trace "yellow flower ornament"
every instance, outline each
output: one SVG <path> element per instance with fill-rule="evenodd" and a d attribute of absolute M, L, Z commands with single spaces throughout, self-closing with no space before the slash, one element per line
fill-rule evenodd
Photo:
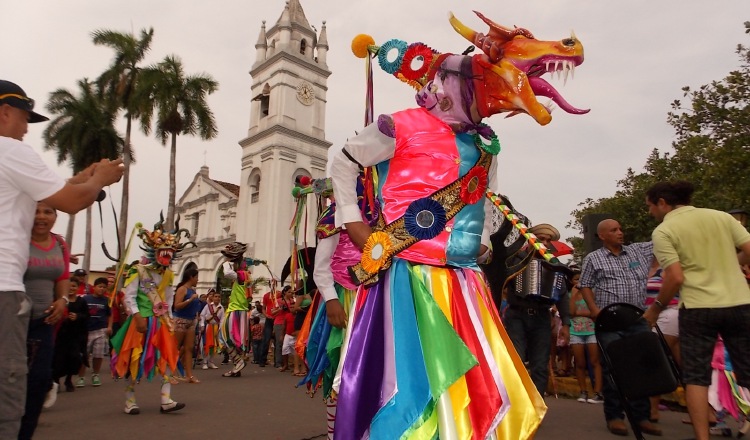
<path fill-rule="evenodd" d="M 364 246 L 361 261 L 363 269 L 370 274 L 374 274 L 383 269 L 385 264 L 390 260 L 392 249 L 392 243 L 388 234 L 381 231 L 376 231 L 369 236 Z"/>

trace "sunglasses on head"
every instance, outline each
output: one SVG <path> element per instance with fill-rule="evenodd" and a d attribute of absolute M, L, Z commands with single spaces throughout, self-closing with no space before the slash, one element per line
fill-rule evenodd
<path fill-rule="evenodd" d="M 28 111 L 32 111 L 35 105 L 35 101 L 28 97 L 18 94 L 5 94 L 0 96 L 0 102 L 10 98 L 15 98 L 25 103 L 26 105 L 24 109 Z"/>

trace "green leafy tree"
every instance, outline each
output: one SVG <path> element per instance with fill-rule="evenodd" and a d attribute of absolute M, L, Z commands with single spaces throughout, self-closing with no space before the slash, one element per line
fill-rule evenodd
<path fill-rule="evenodd" d="M 152 104 L 143 110 L 141 117 L 142 128 L 147 135 L 150 131 L 152 119 L 156 111 L 155 133 L 163 145 L 171 138 L 169 181 L 169 195 L 167 216 L 165 224 L 171 229 L 174 224 L 174 220 L 176 185 L 175 180 L 177 135 L 198 135 L 205 140 L 213 139 L 218 133 L 216 122 L 206 100 L 208 95 L 218 90 L 218 83 L 209 74 L 186 75 L 181 61 L 176 55 L 170 55 L 158 64 L 144 69 L 141 74 L 142 92 Z"/>
<path fill-rule="evenodd" d="M 750 209 L 750 175 L 747 171 L 750 167 L 750 48 L 741 44 L 735 49 L 740 59 L 740 67 L 721 80 L 700 86 L 696 91 L 687 86 L 682 89 L 684 96 L 689 102 L 685 106 L 681 100 L 675 100 L 666 120 L 675 130 L 676 136 L 672 145 L 674 152 L 661 153 L 655 148 L 647 159 L 643 172 L 637 173 L 630 168 L 624 178 L 618 181 L 618 189 L 614 195 L 596 200 L 588 199 L 583 202 L 571 213 L 575 219 L 567 225 L 582 231 L 582 219 L 587 214 L 598 213 L 609 213 L 620 221 L 628 240 L 633 241 L 649 240 L 656 223 L 648 215 L 645 205 L 645 192 L 650 186 L 659 181 L 680 179 L 692 182 L 696 187 L 693 199 L 693 205 L 727 211 L 736 208 Z M 750 22 L 745 22 L 746 33 L 750 33 Z"/>
<path fill-rule="evenodd" d="M 74 175 L 92 164 L 106 158 L 113 159 L 118 157 L 124 142 L 115 127 L 116 110 L 107 101 L 102 99 L 94 83 L 84 79 L 78 82 L 78 96 L 65 89 L 59 89 L 51 93 L 46 107 L 51 114 L 55 116 L 45 129 L 43 135 L 46 150 L 56 150 L 58 164 L 69 161 Z M 91 242 L 91 206 L 86 211 L 87 226 L 83 267 L 88 272 L 90 268 Z M 66 239 L 72 243 L 72 229 L 75 217 L 71 215 Z"/>
<path fill-rule="evenodd" d="M 92 38 L 94 44 L 108 47 L 114 50 L 115 55 L 110 66 L 98 79 L 99 89 L 103 96 L 115 102 L 117 107 L 125 112 L 126 124 L 125 136 L 122 154 L 124 169 L 122 184 L 122 194 L 119 225 L 119 243 L 124 243 L 128 228 L 129 194 L 129 184 L 130 166 L 135 160 L 131 140 L 131 131 L 133 119 L 139 117 L 141 110 L 149 104 L 143 100 L 143 96 L 136 93 L 141 69 L 140 64 L 149 50 L 153 37 L 154 32 L 153 28 L 141 30 L 139 38 L 131 33 L 123 33 L 104 29 L 93 31 Z"/>

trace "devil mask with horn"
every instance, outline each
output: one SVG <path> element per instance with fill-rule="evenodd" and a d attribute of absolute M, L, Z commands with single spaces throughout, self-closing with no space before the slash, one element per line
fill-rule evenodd
<path fill-rule="evenodd" d="M 583 114 L 589 111 L 573 107 L 542 76 L 548 73 L 564 77 L 565 81 L 583 61 L 583 46 L 574 35 L 559 41 L 538 41 L 528 30 L 521 28 L 508 29 L 475 12 L 490 28 L 487 35 L 476 32 L 463 24 L 451 14 L 450 22 L 454 29 L 481 50 L 482 54 L 470 56 L 439 53 L 422 43 L 408 44 L 400 40 L 390 40 L 380 46 L 375 46 L 371 36 L 359 35 L 351 42 L 354 54 L 363 58 L 371 53 L 377 55 L 377 60 L 382 69 L 418 89 L 417 103 L 445 122 L 451 124 L 477 124 L 484 118 L 500 113 L 506 113 L 510 116 L 522 113 L 530 114 L 541 126 L 551 122 L 552 101 L 569 114 Z M 550 98 L 548 105 L 538 102 L 539 97 Z M 397 52 L 393 60 L 393 50 Z"/>
<path fill-rule="evenodd" d="M 175 230 L 166 233 L 163 229 L 164 218 L 162 213 L 160 213 L 160 221 L 155 224 L 152 232 L 148 231 L 140 223 L 136 225 L 139 229 L 138 236 L 142 239 L 143 243 L 140 247 L 144 252 L 143 263 L 158 268 L 168 268 L 174 260 L 178 258 L 178 254 L 188 245 L 196 246 L 195 242 L 180 243 L 182 236 L 189 238 L 190 234 L 188 230 L 179 228 L 179 214 L 175 222 Z"/>

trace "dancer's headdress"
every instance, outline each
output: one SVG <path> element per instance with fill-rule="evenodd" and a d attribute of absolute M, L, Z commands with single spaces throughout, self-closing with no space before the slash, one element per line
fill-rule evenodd
<path fill-rule="evenodd" d="M 180 243 L 181 237 L 189 238 L 190 234 L 188 230 L 179 228 L 179 214 L 175 222 L 175 229 L 169 232 L 163 231 L 164 221 L 163 213 L 160 213 L 160 220 L 154 226 L 153 231 L 149 231 L 143 227 L 140 223 L 135 226 L 138 228 L 138 235 L 142 240 L 143 244 L 139 247 L 144 251 L 144 257 L 148 263 L 154 266 L 168 267 L 171 263 L 179 257 L 179 253 L 188 245 L 197 246 L 193 241 Z"/>

